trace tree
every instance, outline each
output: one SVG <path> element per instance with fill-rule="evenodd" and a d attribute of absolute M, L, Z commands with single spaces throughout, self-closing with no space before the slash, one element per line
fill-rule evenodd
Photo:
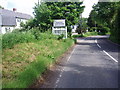
<path fill-rule="evenodd" d="M 87 24 L 90 28 L 95 27 L 95 20 L 96 12 L 93 10 L 92 10 L 89 16 Z"/>
<path fill-rule="evenodd" d="M 120 37 L 118 36 L 118 32 L 119 34 L 120 32 L 119 28 L 120 30 L 118 23 L 119 23 L 118 19 L 119 21 L 120 6 L 120 2 L 99 2 L 98 4 L 93 6 L 93 9 L 91 13 L 90 14 L 88 21 L 88 25 L 91 27 L 95 26 L 94 25 L 95 20 L 97 24 L 98 29 L 99 28 L 101 28 L 101 31 L 105 33 L 106 31 L 110 29 L 111 35 L 110 34 L 110 39 L 119 43 L 120 39 L 116 37 Z"/>
<path fill-rule="evenodd" d="M 0 8 L 2 8 L 3 10 L 3 8 L 0 4 Z"/>
<path fill-rule="evenodd" d="M 84 8 L 85 7 L 80 5 L 82 5 L 82 2 L 46 2 L 46 6 L 47 5 L 49 10 L 52 11 L 51 14 L 51 16 L 50 16 L 52 20 L 57 19 L 65 19 L 66 20 L 66 24 L 68 28 L 68 32 L 71 32 L 71 25 L 74 25 L 78 23 L 79 21 L 79 17 L 82 12 L 83 12 Z"/>
<path fill-rule="evenodd" d="M 43 30 L 44 31 L 48 30 L 49 28 L 50 30 L 53 24 L 53 20 L 56 19 L 66 19 L 66 24 L 68 28 L 68 32 L 71 32 L 71 27 L 69 26 L 74 25 L 77 23 L 78 23 L 79 19 L 80 12 L 81 13 L 82 13 L 84 9 L 84 6 L 81 6 L 82 2 L 46 2 L 44 3 L 44 2 L 40 4 L 41 5 L 37 4 L 35 5 L 34 9 L 34 13 L 36 24 L 36 26 Z"/>
<path fill-rule="evenodd" d="M 49 29 L 51 25 L 51 23 L 52 21 L 50 16 L 51 12 L 48 8 L 46 4 L 44 3 L 39 4 L 41 5 L 37 4 L 36 5 L 34 8 L 34 13 L 35 19 L 34 18 L 33 23 L 35 20 L 36 23 L 35 27 L 36 26 L 38 27 L 43 31 L 45 31 Z"/>

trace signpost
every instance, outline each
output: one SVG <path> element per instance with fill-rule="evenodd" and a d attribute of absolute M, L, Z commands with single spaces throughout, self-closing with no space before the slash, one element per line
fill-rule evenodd
<path fill-rule="evenodd" d="M 66 37 L 67 39 L 67 27 L 65 25 L 65 19 L 60 19 L 58 20 L 54 20 L 52 29 L 52 33 L 56 35 L 60 35 L 63 34 L 65 39 Z"/>

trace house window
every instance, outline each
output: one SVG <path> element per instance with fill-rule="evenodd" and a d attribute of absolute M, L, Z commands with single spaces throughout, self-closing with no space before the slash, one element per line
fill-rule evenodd
<path fill-rule="evenodd" d="M 6 27 L 5 30 L 6 32 L 10 32 L 10 27 Z"/>
<path fill-rule="evenodd" d="M 21 22 L 21 19 L 17 19 L 17 22 Z"/>

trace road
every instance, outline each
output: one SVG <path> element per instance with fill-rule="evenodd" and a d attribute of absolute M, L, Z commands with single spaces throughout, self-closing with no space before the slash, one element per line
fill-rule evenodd
<path fill-rule="evenodd" d="M 120 46 L 113 43 L 108 40 L 107 41 L 108 36 L 91 36 L 93 37 L 81 38 L 77 39 L 77 46 L 76 44 L 73 50 L 68 57 L 66 63 L 62 66 L 60 71 L 57 75 L 55 80 L 48 82 L 51 83 L 51 87 L 58 88 L 118 88 L 118 78 L 118 58 L 119 48 Z M 50 78 L 55 78 L 51 76 Z"/>

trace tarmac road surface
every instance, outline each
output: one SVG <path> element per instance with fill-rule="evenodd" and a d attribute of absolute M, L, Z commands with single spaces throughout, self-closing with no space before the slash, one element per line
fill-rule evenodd
<path fill-rule="evenodd" d="M 112 41 L 107 40 L 108 36 L 91 36 L 93 37 L 82 38 L 78 38 L 77 41 L 77 45 L 76 45 L 71 53 L 68 57 L 66 61 L 66 64 L 61 68 L 60 72 L 57 76 L 56 80 L 48 82 L 51 83 L 51 88 L 118 88 L 119 84 L 118 77 L 119 76 L 118 71 L 118 56 L 120 46 L 111 42 Z M 53 78 L 55 77 L 51 77 L 49 78 Z M 45 89 L 45 86 L 44 87 Z"/>

